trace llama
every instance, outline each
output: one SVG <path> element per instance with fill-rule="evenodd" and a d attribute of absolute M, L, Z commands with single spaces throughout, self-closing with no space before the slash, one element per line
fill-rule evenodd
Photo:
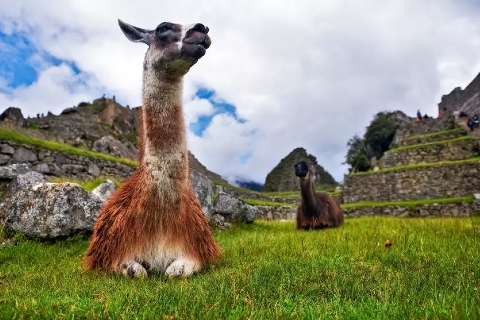
<path fill-rule="evenodd" d="M 143 64 L 142 110 L 139 114 L 139 123 L 138 127 L 139 143 L 138 168 L 134 172 L 107 201 L 99 212 L 84 260 L 87 270 L 103 270 L 108 272 L 119 273 L 129 277 L 144 277 L 152 273 L 164 273 L 169 276 L 186 277 L 201 270 L 221 256 L 221 250 L 213 236 L 199 201 L 189 182 L 185 123 L 182 102 L 183 77 L 198 60 L 204 56 L 211 43 L 207 27 L 199 23 L 185 26 L 166 22 L 159 24 L 155 30 L 142 29 L 118 20 L 119 25 L 125 36 L 132 42 L 142 42 L 148 45 Z"/>
<path fill-rule="evenodd" d="M 312 181 L 312 169 L 317 163 L 308 164 L 304 161 L 294 163 L 295 175 L 299 178 L 301 193 L 301 201 L 297 209 L 297 229 L 302 229 L 306 230 L 311 229 L 316 229 L 330 227 L 336 227 L 342 224 L 344 219 L 343 211 L 332 197 L 325 193 L 315 193 Z"/>

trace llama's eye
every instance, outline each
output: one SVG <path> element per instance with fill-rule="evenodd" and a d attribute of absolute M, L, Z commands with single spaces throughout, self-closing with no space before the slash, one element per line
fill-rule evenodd
<path fill-rule="evenodd" d="M 157 27 L 157 33 L 163 33 L 171 29 L 169 28 L 171 27 L 165 26 L 161 26 Z"/>

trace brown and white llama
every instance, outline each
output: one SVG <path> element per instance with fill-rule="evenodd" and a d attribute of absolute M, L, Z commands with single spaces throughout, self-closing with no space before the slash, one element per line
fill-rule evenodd
<path fill-rule="evenodd" d="M 142 277 L 152 273 L 164 273 L 170 276 L 185 277 L 197 272 L 220 257 L 221 249 L 215 241 L 200 203 L 189 182 L 186 131 L 182 102 L 183 77 L 188 71 L 206 52 L 212 41 L 207 33 L 210 29 L 199 23 L 185 26 L 166 22 L 159 24 L 155 30 L 145 30 L 117 20 L 121 29 L 127 38 L 134 42 L 142 42 L 148 45 L 143 64 L 142 110 L 139 116 L 139 148 L 138 167 L 132 175 L 109 199 L 102 208 L 95 223 L 90 245 L 87 250 L 84 262 L 88 270 L 103 270 L 123 274 L 130 277 Z"/>
<path fill-rule="evenodd" d="M 295 175 L 299 178 L 301 193 L 301 200 L 297 210 L 297 229 L 303 229 L 305 230 L 332 227 L 336 227 L 342 224 L 344 219 L 344 215 L 343 212 L 337 203 L 332 197 L 325 193 L 315 193 L 312 181 L 312 171 L 317 162 L 309 164 L 304 161 L 294 163 Z"/>

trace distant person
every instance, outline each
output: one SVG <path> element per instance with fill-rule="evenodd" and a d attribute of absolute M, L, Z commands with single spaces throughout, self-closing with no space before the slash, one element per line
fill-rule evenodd
<path fill-rule="evenodd" d="M 472 117 L 473 125 L 473 126 L 478 128 L 479 126 L 479 120 L 478 115 L 474 115 L 473 119 Z"/>
<path fill-rule="evenodd" d="M 470 118 L 469 117 L 467 124 L 468 127 L 470 128 L 471 132 L 474 130 L 474 124 L 472 119 Z"/>
<path fill-rule="evenodd" d="M 424 117 L 424 119 L 428 119 L 429 118 L 427 114 L 425 114 Z"/>
<path fill-rule="evenodd" d="M 420 121 L 422 117 L 419 108 L 417 111 L 417 121 Z"/>

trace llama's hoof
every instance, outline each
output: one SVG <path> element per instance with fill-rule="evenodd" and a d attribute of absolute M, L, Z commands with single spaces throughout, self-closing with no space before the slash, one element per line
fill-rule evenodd
<path fill-rule="evenodd" d="M 197 271 L 195 263 L 189 260 L 185 259 L 178 259 L 173 262 L 166 270 L 165 274 L 171 277 L 180 277 L 182 278 L 190 276 L 192 274 L 196 271 Z"/>
<path fill-rule="evenodd" d="M 145 268 L 140 264 L 134 261 L 128 261 L 130 262 L 126 262 L 121 265 L 121 270 L 122 274 L 128 277 L 133 278 L 146 278 L 147 276 L 147 272 Z"/>

